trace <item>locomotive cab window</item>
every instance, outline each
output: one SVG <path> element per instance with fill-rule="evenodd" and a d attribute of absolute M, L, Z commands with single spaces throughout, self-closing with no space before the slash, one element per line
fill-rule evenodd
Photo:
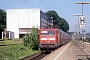
<path fill-rule="evenodd" d="M 54 35 L 55 35 L 55 31 L 53 30 L 43 30 L 42 32 L 41 30 L 41 35 L 51 35 L 49 36 Z"/>

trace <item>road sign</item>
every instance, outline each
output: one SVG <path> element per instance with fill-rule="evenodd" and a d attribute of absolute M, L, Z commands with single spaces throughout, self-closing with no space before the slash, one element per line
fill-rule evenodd
<path fill-rule="evenodd" d="M 80 18 L 80 22 L 81 24 L 85 24 L 85 16 L 81 16 Z"/>
<path fill-rule="evenodd" d="M 80 24 L 80 28 L 85 28 L 85 24 Z"/>

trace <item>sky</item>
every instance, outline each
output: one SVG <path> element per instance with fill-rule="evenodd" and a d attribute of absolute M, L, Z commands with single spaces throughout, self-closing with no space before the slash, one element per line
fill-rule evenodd
<path fill-rule="evenodd" d="M 0 0 L 0 9 L 4 9 L 2 10 L 7 11 L 7 9 L 27 9 L 31 8 L 29 9 L 34 8 L 39 8 L 42 10 L 40 11 L 46 12 L 52 10 L 56 11 L 59 16 L 65 19 L 66 19 L 66 20 L 68 23 L 70 27 L 69 31 L 78 31 L 78 26 L 76 21 L 78 20 L 78 16 L 74 16 L 74 14 L 82 14 L 82 5 L 80 4 L 76 4 L 76 2 L 90 2 L 90 0 L 23 0 L 25 1 L 21 0 Z M 83 7 L 83 11 L 84 9 L 83 13 L 85 17 L 86 26 L 86 30 L 85 28 L 86 32 L 89 32 L 90 30 L 90 26 L 89 28 L 90 24 L 90 4 L 84 4 Z M 75 23 L 76 25 L 76 29 L 74 29 L 75 27 Z M 30 4 L 25 3 L 27 2 Z M 81 28 L 80 29 L 81 31 Z"/>

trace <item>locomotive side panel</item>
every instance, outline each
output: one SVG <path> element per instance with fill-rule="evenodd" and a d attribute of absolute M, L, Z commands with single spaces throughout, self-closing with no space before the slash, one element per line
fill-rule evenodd
<path fill-rule="evenodd" d="M 58 31 L 58 46 L 62 45 L 62 36 L 61 38 L 62 34 L 62 33 L 60 29 Z"/>

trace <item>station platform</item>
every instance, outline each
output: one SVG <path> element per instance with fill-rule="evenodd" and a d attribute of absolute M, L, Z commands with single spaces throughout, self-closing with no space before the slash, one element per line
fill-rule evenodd
<path fill-rule="evenodd" d="M 86 42 L 83 42 L 79 40 L 72 40 L 71 42 L 67 43 L 56 50 L 45 57 L 40 60 L 90 60 L 90 44 Z"/>

